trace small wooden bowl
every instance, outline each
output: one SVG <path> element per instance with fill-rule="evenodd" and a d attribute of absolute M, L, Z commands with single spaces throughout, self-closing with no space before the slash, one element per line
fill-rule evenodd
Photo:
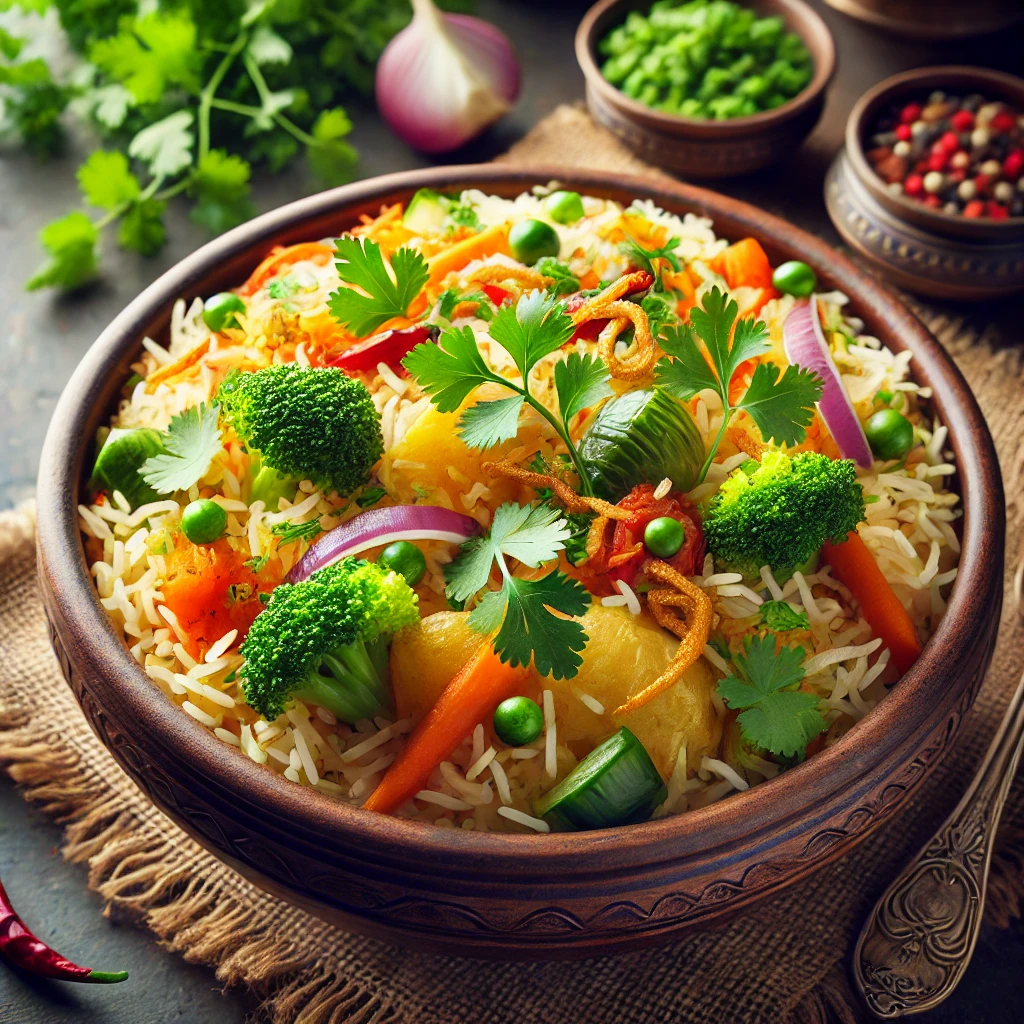
<path fill-rule="evenodd" d="M 885 271 L 886 277 L 907 290 L 940 298 L 979 300 L 1001 297 L 1024 289 L 1024 219 L 966 218 L 931 209 L 901 194 L 893 194 L 867 161 L 864 144 L 877 113 L 896 99 L 939 89 L 981 93 L 988 98 L 1005 100 L 1024 110 L 1024 79 L 988 69 L 960 66 L 940 66 L 909 71 L 890 77 L 866 92 L 853 108 L 847 122 L 845 144 L 826 175 L 825 200 L 831 219 L 848 244 Z"/>
<path fill-rule="evenodd" d="M 81 362 L 59 401 L 44 445 L 38 488 L 39 571 L 51 637 L 60 665 L 97 736 L 156 805 L 214 854 L 262 887 L 350 929 L 437 950 L 494 958 L 583 957 L 656 943 L 740 910 L 817 870 L 897 815 L 899 808 L 947 751 L 980 685 L 994 646 L 1001 602 L 1005 519 L 1001 480 L 992 441 L 974 397 L 950 357 L 892 293 L 818 239 L 746 204 L 694 187 L 556 167 L 513 169 L 486 165 L 431 169 L 368 180 L 300 200 L 228 232 L 179 263 L 138 296 L 102 334 Z M 569 188 L 627 203 L 642 197 L 672 212 L 712 217 L 722 238 L 758 238 L 774 264 L 800 258 L 813 265 L 823 290 L 841 289 L 869 332 L 895 351 L 911 350 L 915 378 L 934 390 L 933 406 L 949 428 L 964 508 L 960 570 L 945 616 L 915 665 L 876 708 L 838 743 L 766 784 L 695 812 L 621 828 L 571 834 L 513 835 L 446 829 L 363 811 L 287 781 L 219 740 L 173 704 L 137 664 L 99 602 L 85 558 L 77 517 L 97 427 L 107 423 L 144 337 L 165 338 L 176 297 L 211 294 L 244 280 L 271 246 L 339 234 L 386 204 L 409 200 L 418 188 L 475 188 L 510 197 L 555 178 Z"/>
<path fill-rule="evenodd" d="M 974 0 L 970 4 L 960 0 L 825 0 L 829 5 L 853 18 L 882 29 L 909 38 L 940 41 L 981 35 L 1009 27 L 1024 16 L 1019 0 Z"/>
<path fill-rule="evenodd" d="M 575 43 L 577 59 L 585 76 L 587 104 L 592 115 L 646 161 L 689 178 L 721 178 L 746 174 L 769 165 L 791 154 L 813 130 L 822 112 L 827 87 L 836 69 L 835 44 L 826 24 L 804 0 L 750 0 L 746 4 L 763 16 L 780 15 L 788 29 L 800 35 L 810 51 L 814 66 L 812 81 L 798 96 L 772 111 L 721 121 L 698 120 L 660 112 L 630 98 L 604 78 L 600 70 L 597 49 L 600 40 L 632 11 L 649 9 L 651 0 L 599 0 L 586 14 L 578 27 Z"/>

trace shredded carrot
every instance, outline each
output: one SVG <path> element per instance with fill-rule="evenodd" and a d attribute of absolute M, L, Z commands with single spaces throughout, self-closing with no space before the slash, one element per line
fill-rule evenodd
<path fill-rule="evenodd" d="M 474 260 L 484 258 L 499 253 L 511 255 L 508 243 L 508 229 L 506 224 L 498 224 L 466 239 L 435 255 L 428 260 L 430 275 L 428 287 L 438 285 L 448 274 L 463 268 Z"/>
<path fill-rule="evenodd" d="M 902 675 L 908 670 L 921 653 L 921 645 L 911 618 L 876 563 L 875 559 L 855 529 L 850 533 L 845 541 L 836 545 L 827 542 L 822 549 L 823 560 L 832 566 L 838 580 L 847 586 L 857 601 L 864 617 L 890 651 L 892 660 Z"/>
<path fill-rule="evenodd" d="M 722 275 L 730 288 L 745 287 L 772 288 L 772 269 L 767 256 L 759 242 L 753 238 L 745 238 L 728 247 L 718 256 L 709 261 L 709 266 L 717 273 Z"/>
<path fill-rule="evenodd" d="M 711 600 L 704 590 L 691 583 L 689 579 L 666 563 L 658 560 L 649 563 L 644 570 L 649 578 L 668 585 L 665 589 L 652 589 L 647 596 L 649 606 L 659 624 L 680 638 L 680 645 L 667 669 L 651 684 L 616 709 L 615 716 L 627 715 L 645 705 L 675 684 L 679 679 L 702 655 L 710 634 L 713 613 Z M 684 620 L 675 609 L 682 609 L 687 616 Z"/>
<path fill-rule="evenodd" d="M 320 242 L 304 242 L 286 247 L 275 246 L 267 257 L 259 264 L 239 291 L 243 295 L 248 296 L 253 294 L 267 282 L 279 274 L 284 267 L 295 263 L 309 260 L 324 266 L 334 255 L 334 248 Z"/>
<path fill-rule="evenodd" d="M 476 725 L 492 714 L 497 704 L 524 688 L 529 676 L 529 667 L 513 667 L 501 661 L 489 642 L 485 642 L 449 683 L 434 706 L 414 730 L 406 744 L 364 805 L 366 809 L 384 813 L 392 813 L 427 785 L 431 772 L 472 732 Z"/>
<path fill-rule="evenodd" d="M 677 273 L 669 271 L 662 275 L 662 279 L 667 288 L 682 293 L 684 297 L 676 301 L 676 312 L 681 318 L 686 319 L 690 310 L 696 303 L 696 293 L 694 283 L 688 272 L 684 269 Z"/>
<path fill-rule="evenodd" d="M 391 225 L 402 216 L 403 208 L 402 203 L 396 203 L 388 207 L 384 207 L 381 212 L 375 219 L 364 213 L 360 219 L 362 224 L 352 229 L 351 234 L 357 237 L 372 237 L 383 228 Z"/>
<path fill-rule="evenodd" d="M 159 384 L 170 380 L 179 376 L 200 362 L 209 350 L 210 338 L 208 338 L 174 362 L 160 367 L 146 378 L 147 391 Z"/>

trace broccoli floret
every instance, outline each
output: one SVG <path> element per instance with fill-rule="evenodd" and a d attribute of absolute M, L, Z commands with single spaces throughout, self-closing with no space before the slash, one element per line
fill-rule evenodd
<path fill-rule="evenodd" d="M 278 585 L 265 609 L 256 618 L 241 649 L 245 662 L 240 672 L 246 702 L 269 720 L 278 716 L 293 697 L 327 708 L 341 720 L 351 723 L 388 711 L 390 704 L 388 670 L 388 640 L 398 629 L 418 621 L 417 597 L 401 575 L 360 559 L 347 558 L 321 569 L 304 582 Z"/>
<path fill-rule="evenodd" d="M 311 368 L 292 363 L 273 366 L 249 373 L 232 373 L 221 385 L 216 396 L 222 414 L 250 451 L 260 455 L 260 470 L 254 477 L 251 500 L 262 498 L 269 508 L 276 510 L 279 496 L 294 494 L 294 485 L 306 477 L 321 487 L 346 496 L 368 481 L 371 468 L 384 452 L 380 421 L 367 387 L 335 367 Z"/>
<path fill-rule="evenodd" d="M 854 465 L 850 460 L 834 460 L 818 453 L 799 453 L 792 457 L 780 452 L 766 452 L 759 465 L 745 464 L 728 478 L 707 507 L 703 526 L 709 549 L 722 566 L 755 578 L 763 565 L 768 564 L 777 577 L 788 576 L 815 555 L 826 540 L 839 543 L 865 518 L 865 503 Z"/>

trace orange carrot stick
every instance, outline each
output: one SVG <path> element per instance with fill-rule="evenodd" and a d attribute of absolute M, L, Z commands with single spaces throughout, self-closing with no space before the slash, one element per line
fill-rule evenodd
<path fill-rule="evenodd" d="M 842 544 L 835 545 L 825 542 L 821 556 L 834 570 L 837 578 L 848 587 L 860 606 L 862 614 L 890 651 L 893 662 L 902 674 L 906 672 L 921 653 L 921 646 L 910 617 L 879 568 L 873 556 L 855 529 Z"/>
<path fill-rule="evenodd" d="M 286 247 L 274 247 L 271 252 L 258 266 L 239 291 L 244 295 L 252 295 L 268 281 L 279 273 L 284 267 L 294 263 L 309 260 L 325 265 L 334 255 L 334 249 L 320 242 L 305 242 Z"/>
<path fill-rule="evenodd" d="M 745 238 L 731 245 L 718 256 L 709 261 L 709 266 L 724 277 L 729 288 L 743 287 L 772 288 L 772 269 L 766 254 L 758 241 L 753 238 Z"/>
<path fill-rule="evenodd" d="M 490 643 L 486 641 L 449 683 L 434 706 L 414 730 L 405 746 L 365 804 L 364 808 L 384 813 L 391 813 L 425 787 L 432 772 L 499 703 L 519 690 L 528 679 L 528 669 L 521 667 L 513 668 L 500 660 Z"/>
<path fill-rule="evenodd" d="M 508 233 L 506 224 L 499 224 L 463 240 L 431 257 L 428 261 L 430 276 L 428 286 L 438 284 L 451 272 L 462 269 L 474 260 L 500 253 L 511 255 L 508 243 Z"/>

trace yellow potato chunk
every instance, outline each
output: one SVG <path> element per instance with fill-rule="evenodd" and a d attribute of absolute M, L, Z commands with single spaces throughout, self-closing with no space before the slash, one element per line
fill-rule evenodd
<path fill-rule="evenodd" d="M 390 654 L 390 671 L 398 718 L 411 717 L 417 724 L 434 705 L 447 685 L 483 642 L 483 638 L 467 624 L 468 613 L 448 610 L 436 612 L 423 618 L 419 623 L 402 629 L 393 639 Z"/>
<path fill-rule="evenodd" d="M 654 681 L 668 667 L 680 641 L 646 615 L 634 616 L 624 607 L 604 607 L 596 602 L 580 620 L 589 638 L 578 675 L 571 680 L 544 680 L 544 686 L 553 690 L 559 742 L 566 743 L 578 758 L 622 725 L 628 727 L 644 745 L 663 777 L 671 775 L 681 745 L 686 744 L 687 765 L 692 772 L 699 768 L 702 756 L 717 753 L 722 731 L 711 697 L 716 685 L 710 666 L 702 657 L 672 687 L 629 715 L 613 717 L 614 710 Z M 603 704 L 604 714 L 598 714 L 582 701 L 581 693 Z"/>

